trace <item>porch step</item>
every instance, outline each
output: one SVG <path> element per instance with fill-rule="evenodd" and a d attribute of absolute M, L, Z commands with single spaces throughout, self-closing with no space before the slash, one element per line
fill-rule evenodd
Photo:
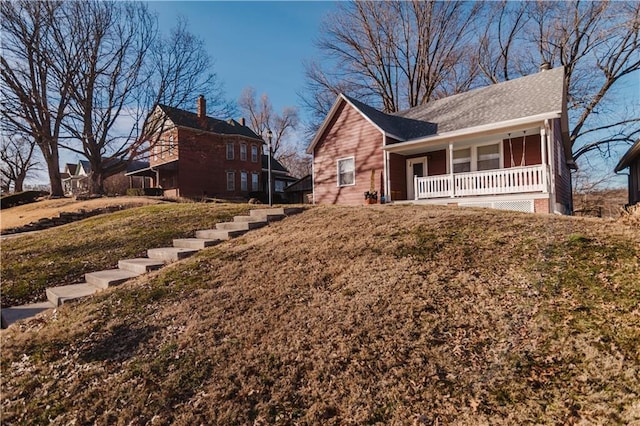
<path fill-rule="evenodd" d="M 240 236 L 247 232 L 247 230 L 228 230 L 212 229 L 207 230 L 202 230 L 196 231 L 196 238 L 201 239 L 205 239 L 228 240 Z"/>
<path fill-rule="evenodd" d="M 173 246 L 179 248 L 202 249 L 213 246 L 220 243 L 222 240 L 214 239 L 190 238 L 184 239 L 173 239 Z"/>
<path fill-rule="evenodd" d="M 86 283 L 76 284 L 56 287 L 46 288 L 46 294 L 47 298 L 55 307 L 60 306 L 66 302 L 89 296 L 100 290 L 93 285 Z"/>
<path fill-rule="evenodd" d="M 91 284 L 101 289 L 105 289 L 111 286 L 120 284 L 130 279 L 141 275 L 141 273 L 120 269 L 114 269 L 110 270 L 104 270 L 85 274 L 85 279 L 88 284 Z"/>
<path fill-rule="evenodd" d="M 235 222 L 231 222 L 217 223 L 216 226 L 216 230 L 229 230 L 233 231 L 238 230 L 248 231 L 253 229 L 257 229 L 266 226 L 269 222 L 266 220 L 258 220 L 256 221 Z"/>
<path fill-rule="evenodd" d="M 140 274 L 143 274 L 155 270 L 159 269 L 165 264 L 163 261 L 146 258 L 135 258 L 133 259 L 126 259 L 118 261 L 118 268 L 122 270 L 129 271 Z"/>
<path fill-rule="evenodd" d="M 55 306 L 50 302 L 41 302 L 37 303 L 3 308 L 0 311 L 0 325 L 2 329 L 6 328 L 19 320 L 36 316 L 38 314 L 44 311 L 55 308 Z"/>
<path fill-rule="evenodd" d="M 185 258 L 197 253 L 197 249 L 182 248 L 176 247 L 165 247 L 163 248 L 156 248 L 147 250 L 147 256 L 151 259 L 162 260 L 166 262 L 174 262 Z"/>

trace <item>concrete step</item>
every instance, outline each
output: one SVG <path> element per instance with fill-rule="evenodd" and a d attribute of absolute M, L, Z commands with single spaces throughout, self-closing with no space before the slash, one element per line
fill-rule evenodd
<path fill-rule="evenodd" d="M 255 217 L 261 217 L 267 215 L 274 215 L 287 216 L 299 213 L 303 211 L 303 209 L 299 207 L 291 207 L 287 208 L 281 207 L 276 208 L 272 208 L 250 210 L 250 216 Z"/>
<path fill-rule="evenodd" d="M 134 272 L 140 274 L 146 273 L 155 270 L 159 269 L 165 265 L 164 261 L 145 258 L 135 258 L 133 259 L 126 259 L 118 261 L 118 268 L 124 270 Z"/>
<path fill-rule="evenodd" d="M 109 270 L 104 270 L 85 274 L 85 281 L 90 284 L 102 289 L 106 289 L 110 286 L 114 286 L 141 275 L 141 273 L 120 269 L 113 269 Z"/>
<path fill-rule="evenodd" d="M 16 321 L 36 316 L 38 314 L 49 309 L 56 308 L 51 302 L 41 302 L 38 303 L 2 308 L 0 314 L 0 324 L 2 329 L 6 328 L 16 322 Z"/>
<path fill-rule="evenodd" d="M 55 307 L 60 306 L 66 302 L 92 295 L 100 290 L 93 285 L 86 283 L 81 284 L 77 284 L 47 288 L 46 293 L 47 298 Z"/>
<path fill-rule="evenodd" d="M 202 239 L 207 239 L 228 240 L 242 235 L 248 231 L 246 230 L 228 230 L 212 229 L 207 230 L 202 230 L 196 231 L 195 238 Z"/>
<path fill-rule="evenodd" d="M 173 239 L 173 247 L 183 248 L 198 249 L 202 249 L 213 246 L 220 243 L 222 241 L 218 239 L 187 238 L 185 239 Z"/>
<path fill-rule="evenodd" d="M 162 260 L 166 262 L 174 262 L 185 258 L 197 253 L 197 249 L 182 248 L 174 247 L 165 247 L 163 248 L 156 248 L 147 250 L 147 256 L 151 259 Z"/>
<path fill-rule="evenodd" d="M 259 215 L 249 216 L 251 215 L 243 216 L 234 216 L 233 222 L 257 222 L 264 221 L 271 222 L 281 220 L 287 216 L 283 215 L 263 214 L 265 215 Z"/>
<path fill-rule="evenodd" d="M 225 222 L 216 224 L 216 229 L 221 230 L 227 230 L 234 231 L 238 230 L 247 231 L 260 228 L 265 226 L 268 224 L 267 220 L 263 220 L 259 221 L 237 222 Z"/>

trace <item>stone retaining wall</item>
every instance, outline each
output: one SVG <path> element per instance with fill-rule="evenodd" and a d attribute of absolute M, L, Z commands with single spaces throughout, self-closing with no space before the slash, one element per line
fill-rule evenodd
<path fill-rule="evenodd" d="M 81 209 L 77 212 L 61 212 L 58 217 L 48 218 L 43 218 L 20 227 L 10 228 L 2 231 L 2 235 L 6 235 L 33 231 L 46 229 L 85 219 L 94 216 L 107 213 L 111 213 L 116 211 L 123 210 L 133 206 L 118 205 L 90 210 Z"/>

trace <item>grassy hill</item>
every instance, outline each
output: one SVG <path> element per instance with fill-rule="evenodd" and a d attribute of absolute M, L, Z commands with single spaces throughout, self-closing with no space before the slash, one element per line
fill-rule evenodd
<path fill-rule="evenodd" d="M 89 301 L 63 307 L 52 314 L 2 332 L 2 416 L 5 423 L 192 424 L 628 424 L 640 421 L 640 231 L 611 221 L 440 207 L 378 206 L 316 208 L 219 246 L 153 274 L 100 294 Z"/>

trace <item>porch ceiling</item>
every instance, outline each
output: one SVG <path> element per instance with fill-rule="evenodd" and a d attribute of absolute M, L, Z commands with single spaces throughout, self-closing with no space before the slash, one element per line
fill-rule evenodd
<path fill-rule="evenodd" d="M 433 151 L 448 149 L 449 143 L 453 143 L 456 148 L 471 146 L 494 141 L 499 141 L 510 138 L 522 137 L 524 135 L 532 135 L 540 133 L 540 126 L 513 130 L 506 130 L 490 134 L 478 135 L 464 138 L 460 137 L 445 140 L 441 139 L 431 141 L 427 140 L 389 145 L 382 148 L 386 151 L 408 156 Z"/>

